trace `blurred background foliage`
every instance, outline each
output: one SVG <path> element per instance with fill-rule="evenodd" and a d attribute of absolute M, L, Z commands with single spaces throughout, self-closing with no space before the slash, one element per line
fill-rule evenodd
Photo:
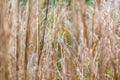
<path fill-rule="evenodd" d="M 26 4 L 27 0 L 20 0 L 20 5 L 22 6 Z"/>
<path fill-rule="evenodd" d="M 60 0 L 49 0 L 50 5 L 57 5 L 59 1 Z M 93 2 L 92 4 L 92 0 L 85 0 L 85 2 L 88 6 L 92 6 Z M 62 0 L 60 1 L 65 1 L 68 5 L 69 7 L 71 4 L 72 0 Z"/>

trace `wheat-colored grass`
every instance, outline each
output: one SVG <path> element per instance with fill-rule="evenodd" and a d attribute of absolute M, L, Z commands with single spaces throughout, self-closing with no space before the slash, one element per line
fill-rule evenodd
<path fill-rule="evenodd" d="M 0 3 L 0 80 L 120 80 L 120 17 L 120 4 L 119 0 L 1 0 Z"/>

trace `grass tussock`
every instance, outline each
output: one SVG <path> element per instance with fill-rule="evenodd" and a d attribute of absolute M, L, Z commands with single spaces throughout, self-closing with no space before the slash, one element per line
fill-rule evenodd
<path fill-rule="evenodd" d="M 0 3 L 0 80 L 119 80 L 120 78 L 120 17 L 120 4 L 119 0 L 1 0 Z"/>

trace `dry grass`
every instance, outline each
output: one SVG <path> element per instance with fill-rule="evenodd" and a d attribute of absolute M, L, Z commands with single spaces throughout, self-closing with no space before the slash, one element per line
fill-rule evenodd
<path fill-rule="evenodd" d="M 71 2 L 70 3 L 65 0 L 58 0 L 60 1 L 55 0 L 23 0 L 27 2 L 23 5 L 21 0 L 1 0 L 0 3 L 0 80 L 119 80 L 120 78 L 120 17 L 120 4 L 119 0 L 93 0 L 92 4 L 88 3 L 86 4 L 84 0 L 67 0 Z M 55 1 L 55 5 L 54 2 Z"/>

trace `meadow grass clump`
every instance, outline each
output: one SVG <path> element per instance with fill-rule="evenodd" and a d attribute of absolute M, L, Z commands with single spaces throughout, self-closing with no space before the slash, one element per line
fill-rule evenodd
<path fill-rule="evenodd" d="M 48 62 L 55 65 L 50 66 L 53 68 L 48 68 L 42 67 L 48 70 L 54 70 L 53 66 L 54 68 L 55 66 L 55 70 L 54 72 L 59 78 L 59 80 L 100 80 L 98 79 L 107 80 L 107 79 L 114 80 L 118 80 L 119 78 L 119 67 L 118 69 L 119 63 L 119 47 L 117 47 L 120 43 L 118 43 L 119 39 L 114 31 L 115 31 L 116 28 L 118 31 L 119 23 L 119 19 L 116 17 L 120 14 L 115 12 L 119 11 L 119 5 L 118 1 L 90 1 L 91 0 L 84 2 L 86 1 L 72 0 L 71 1 L 68 6 L 68 2 L 64 1 L 58 1 L 57 6 L 52 4 L 53 5 L 49 4 L 49 8 L 47 17 L 46 32 L 44 45 L 44 49 L 42 50 L 48 51 L 48 49 L 50 49 L 48 53 L 46 53 L 46 57 L 48 55 L 52 55 L 56 58 L 55 62 L 54 60 L 52 60 Z M 53 75 L 54 78 L 51 79 L 55 80 L 55 76 Z M 46 78 L 44 79 L 50 79 L 48 78 L 50 77 Z M 45 6 L 45 8 L 43 10 L 47 8 Z M 51 15 L 52 13 L 52 17 L 51 19 Z M 44 51 L 43 54 L 45 54 Z M 47 59 L 49 58 L 44 58 Z"/>
<path fill-rule="evenodd" d="M 0 80 L 119 80 L 120 78 L 120 20 L 120 7 L 119 0 L 1 0 L 0 5 L 0 63 Z"/>

